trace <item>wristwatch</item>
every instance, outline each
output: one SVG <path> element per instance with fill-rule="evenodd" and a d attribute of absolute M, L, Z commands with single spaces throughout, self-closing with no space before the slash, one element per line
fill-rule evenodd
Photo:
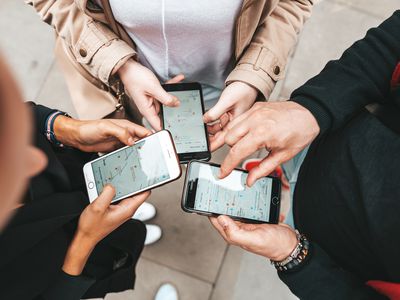
<path fill-rule="evenodd" d="M 309 254 L 310 244 L 305 235 L 304 234 L 300 234 L 298 230 L 295 230 L 296 235 L 298 243 L 295 248 L 290 255 L 286 258 L 280 261 L 275 261 L 271 260 L 271 264 L 274 265 L 277 270 L 281 272 L 293 271 L 299 268 L 303 264 L 306 259 L 308 254 Z"/>

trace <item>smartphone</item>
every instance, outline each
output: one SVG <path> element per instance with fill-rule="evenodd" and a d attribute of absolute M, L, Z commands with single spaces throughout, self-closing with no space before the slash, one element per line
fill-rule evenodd
<path fill-rule="evenodd" d="M 182 207 L 184 211 L 208 216 L 227 215 L 237 220 L 248 223 L 271 223 L 275 224 L 279 222 L 280 202 L 280 191 L 281 187 L 280 180 L 274 177 L 265 177 L 261 178 L 251 187 L 247 187 L 245 183 L 248 175 L 247 171 L 237 169 L 233 170 L 230 175 L 223 179 L 217 177 L 221 165 L 197 161 L 191 161 L 188 165 L 184 187 L 182 202 Z"/>
<path fill-rule="evenodd" d="M 171 132 L 177 151 L 179 159 L 181 163 L 186 163 L 193 159 L 197 160 L 208 161 L 211 157 L 211 153 L 209 149 L 209 144 L 206 124 L 203 122 L 204 108 L 204 104 L 201 85 L 198 83 L 181 83 L 177 84 L 167 84 L 163 85 L 164 89 L 171 94 L 176 96 L 180 101 L 180 107 L 169 107 L 162 104 L 161 111 L 163 128 Z"/>
<path fill-rule="evenodd" d="M 101 192 L 106 184 L 112 184 L 116 190 L 116 194 L 112 202 L 118 201 L 142 192 L 175 180 L 179 178 L 181 174 L 181 170 L 179 162 L 171 135 L 168 131 L 162 130 L 136 142 L 131 146 L 127 146 L 102 156 L 85 164 L 83 170 L 90 202 L 96 199 Z"/>

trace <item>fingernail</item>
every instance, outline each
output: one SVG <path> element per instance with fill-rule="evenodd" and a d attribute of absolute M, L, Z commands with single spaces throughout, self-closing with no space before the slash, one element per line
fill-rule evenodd
<path fill-rule="evenodd" d="M 133 145 L 134 143 L 134 139 L 131 137 L 128 138 L 128 143 L 129 145 Z"/>

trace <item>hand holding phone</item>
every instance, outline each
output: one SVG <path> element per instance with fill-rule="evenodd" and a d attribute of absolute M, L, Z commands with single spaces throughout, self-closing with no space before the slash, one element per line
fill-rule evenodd
<path fill-rule="evenodd" d="M 120 145 L 131 145 L 137 140 L 151 134 L 151 131 L 139 125 L 133 123 L 127 120 L 118 119 L 85 120 L 77 120 L 61 115 L 56 117 L 54 124 L 54 131 L 59 141 L 65 145 L 70 146 L 85 152 L 110 152 L 122 146 Z"/>
<path fill-rule="evenodd" d="M 251 187 L 246 186 L 246 180 L 248 175 L 247 171 L 234 169 L 230 175 L 223 179 L 218 178 L 220 166 L 216 164 L 196 161 L 191 161 L 188 165 L 182 200 L 182 207 L 184 211 L 208 216 L 227 215 L 237 220 L 249 223 L 278 223 L 280 207 L 280 182 L 277 178 L 271 177 L 264 177 L 259 180 Z"/>
<path fill-rule="evenodd" d="M 211 155 L 209 148 L 207 129 L 206 125 L 203 121 L 204 107 L 201 84 L 197 83 L 180 83 L 176 84 L 167 84 L 163 85 L 164 89 L 179 99 L 180 103 L 179 107 L 170 107 L 163 105 L 161 109 L 163 128 L 171 132 L 177 151 L 181 163 L 186 163 L 193 159 L 206 161 L 210 159 Z"/>
<path fill-rule="evenodd" d="M 117 201 L 131 196 L 175 180 L 181 176 L 181 170 L 179 162 L 170 133 L 168 131 L 162 130 L 143 139 L 136 142 L 131 146 L 124 147 L 85 164 L 83 169 L 90 202 L 96 199 L 105 185 L 110 184 L 116 189 L 116 194 L 112 202 Z"/>
<path fill-rule="evenodd" d="M 275 261 L 281 261 L 290 255 L 298 242 L 295 232 L 291 227 L 285 224 L 248 224 L 239 222 L 235 222 L 230 218 L 226 216 L 219 216 L 218 218 L 214 217 L 210 217 L 211 222 L 227 243 L 241 247 L 247 251 L 260 255 Z"/>

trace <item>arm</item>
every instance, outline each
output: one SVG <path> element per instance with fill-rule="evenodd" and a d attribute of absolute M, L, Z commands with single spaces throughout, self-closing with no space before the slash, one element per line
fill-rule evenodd
<path fill-rule="evenodd" d="M 329 257 L 325 251 L 316 244 L 312 244 L 312 250 L 310 259 L 298 270 L 292 273 L 277 272 L 280 278 L 290 289 L 293 293 L 301 299 L 355 299 L 353 300 L 362 299 L 387 299 L 385 296 L 381 295 L 354 276 L 350 273 L 341 268 Z"/>
<path fill-rule="evenodd" d="M 27 3 L 33 6 L 43 21 L 54 27 L 58 36 L 64 40 L 71 50 L 75 60 L 87 71 L 94 77 L 109 85 L 110 75 L 130 58 L 137 54 L 133 48 L 123 41 L 104 24 L 96 21 L 83 12 L 87 7 L 80 8 L 76 6 L 76 1 L 72 0 L 27 0 Z"/>
<path fill-rule="evenodd" d="M 146 192 L 130 198 L 126 198 L 117 204 L 112 205 L 111 202 L 115 195 L 115 190 L 110 186 L 105 186 L 100 196 L 85 208 L 80 217 L 77 230 L 73 239 L 68 248 L 60 275 L 54 283 L 45 291 L 40 295 L 39 299 L 56 299 L 65 300 L 80 299 L 95 281 L 95 280 L 82 275 L 82 273 L 88 259 L 96 245 L 109 234 L 121 225 L 130 219 L 140 205 L 146 200 L 150 193 Z"/>
<path fill-rule="evenodd" d="M 87 121 L 76 120 L 62 115 L 58 115 L 52 118 L 59 110 L 54 110 L 41 105 L 37 105 L 30 101 L 27 105 L 30 105 L 33 111 L 35 125 L 37 130 L 48 138 L 46 131 L 49 130 L 53 132 L 56 139 L 64 145 L 78 149 L 85 152 L 109 152 L 118 148 L 123 145 L 131 145 L 137 140 L 151 134 L 150 130 L 126 120 L 103 119 L 99 120 Z M 53 119 L 53 126 L 50 125 L 50 119 Z"/>
<path fill-rule="evenodd" d="M 289 55 L 297 40 L 297 36 L 304 24 L 311 14 L 312 5 L 312 1 L 306 0 L 281 0 L 270 15 L 265 15 L 261 21 L 252 39 L 248 48 L 243 55 L 235 68 L 228 77 L 226 81 L 228 84 L 234 81 L 242 81 L 255 88 L 267 99 L 272 91 L 276 81 L 283 78 L 285 66 Z"/>
<path fill-rule="evenodd" d="M 312 244 L 306 258 L 290 271 L 284 272 L 277 272 L 282 281 L 286 283 L 293 293 L 301 299 L 324 299 L 328 300 L 332 299 L 352 299 L 356 300 L 367 299 L 387 299 L 380 295 L 355 276 L 339 267 L 317 244 Z M 251 224 L 234 221 L 227 216 L 220 216 L 217 218 L 211 217 L 210 220 L 212 224 L 225 240 L 230 244 L 239 246 L 245 250 L 274 261 L 282 261 L 290 255 L 298 242 L 294 230 L 285 224 Z"/>
<path fill-rule="evenodd" d="M 329 62 L 320 74 L 310 80 L 292 94 L 292 99 L 309 110 L 317 120 L 322 133 L 340 127 L 355 113 L 370 103 L 377 102 L 383 103 L 389 101 L 390 83 L 392 74 L 400 58 L 400 11 L 396 11 L 392 16 L 376 28 L 369 30 L 365 38 L 352 45 L 342 56 L 339 60 Z"/>

